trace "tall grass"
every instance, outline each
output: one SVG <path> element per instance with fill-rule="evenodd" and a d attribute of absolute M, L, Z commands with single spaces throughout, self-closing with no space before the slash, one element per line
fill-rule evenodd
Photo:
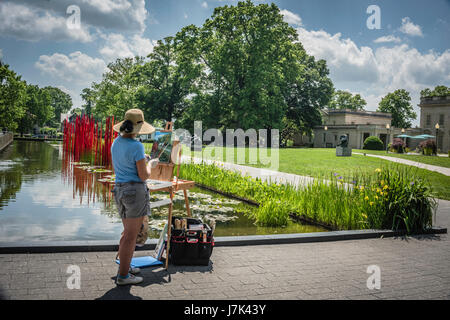
<path fill-rule="evenodd" d="M 406 229 L 408 233 L 417 233 L 430 227 L 435 203 L 431 195 L 431 189 L 427 182 L 419 178 L 410 170 L 395 165 L 376 169 L 374 173 L 360 172 L 355 172 L 350 176 L 345 177 L 335 173 L 315 179 L 314 182 L 298 188 L 291 185 L 279 184 L 272 184 L 247 176 L 242 176 L 236 172 L 224 169 L 219 166 L 202 164 L 182 164 L 180 171 L 180 176 L 185 179 L 193 180 L 204 185 L 254 201 L 260 204 L 259 208 L 252 213 L 257 224 L 267 226 L 280 226 L 287 225 L 291 213 L 303 218 L 324 224 L 334 229 L 347 230 L 372 228 L 376 229 L 385 228 L 396 230 Z"/>

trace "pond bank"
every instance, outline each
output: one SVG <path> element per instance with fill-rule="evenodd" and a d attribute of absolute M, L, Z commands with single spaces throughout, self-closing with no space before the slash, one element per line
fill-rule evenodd
<path fill-rule="evenodd" d="M 263 235 L 243 236 L 235 236 L 215 237 L 215 247 L 242 246 L 269 245 L 320 242 L 382 238 L 401 237 L 407 234 L 403 231 L 380 230 L 351 230 L 347 231 L 339 231 L 319 232 L 292 234 Z M 57 253 L 80 252 L 97 252 L 118 251 L 119 246 L 117 241 L 105 240 L 103 241 L 100 240 L 96 241 L 62 241 L 48 242 L 40 241 L 13 243 L 0 243 L 0 254 L 39 253 Z M 136 249 L 136 251 L 154 250 L 159 239 L 149 239 L 144 246 Z M 443 227 L 435 227 L 421 234 L 429 234 L 434 235 L 447 233 L 447 228 Z"/>
<path fill-rule="evenodd" d="M 9 132 L 8 132 L 4 134 L 2 132 L 0 135 L 0 151 L 1 151 L 5 148 L 11 143 L 12 143 L 13 139 L 13 134 Z"/>

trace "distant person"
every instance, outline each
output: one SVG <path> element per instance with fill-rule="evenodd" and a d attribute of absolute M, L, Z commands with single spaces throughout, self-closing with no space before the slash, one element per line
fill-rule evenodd
<path fill-rule="evenodd" d="M 137 284 L 143 281 L 143 277 L 134 276 L 141 271 L 137 268 L 130 268 L 130 263 L 135 249 L 137 236 L 143 222 L 144 217 L 150 214 L 150 202 L 149 189 L 145 183 L 150 177 L 151 168 L 155 168 L 159 161 L 156 159 L 149 161 L 150 157 L 145 153 L 143 144 L 135 139 L 136 135 L 143 134 L 150 134 L 154 132 L 155 128 L 143 120 L 145 119 L 142 111 L 138 109 L 131 109 L 126 112 L 124 121 L 117 124 L 113 127 L 114 131 L 121 133 L 114 141 L 111 148 L 112 161 L 116 177 L 113 190 L 114 196 L 124 227 L 124 231 L 120 240 L 119 249 L 119 256 L 120 264 L 116 282 L 117 285 L 122 285 Z"/>

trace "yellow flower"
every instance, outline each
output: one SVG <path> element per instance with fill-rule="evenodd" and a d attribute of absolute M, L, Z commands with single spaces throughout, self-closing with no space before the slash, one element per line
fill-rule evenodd
<path fill-rule="evenodd" d="M 384 180 L 381 180 L 381 185 L 383 186 L 385 184 Z"/>
<path fill-rule="evenodd" d="M 369 202 L 370 206 L 373 206 L 374 202 L 370 202 L 370 204 Z"/>
<path fill-rule="evenodd" d="M 366 214 L 364 213 L 362 213 L 362 215 L 366 220 L 368 218 Z"/>
<path fill-rule="evenodd" d="M 385 185 L 383 188 L 383 190 L 385 190 L 389 188 L 388 185 Z"/>
<path fill-rule="evenodd" d="M 381 191 L 380 187 L 379 189 L 378 187 L 376 190 L 377 193 L 380 193 Z"/>
<path fill-rule="evenodd" d="M 360 189 L 361 191 L 364 190 L 364 186 L 360 186 Z"/>
<path fill-rule="evenodd" d="M 378 200 L 379 199 L 377 195 L 374 197 Z"/>
<path fill-rule="evenodd" d="M 369 197 L 367 196 L 366 195 L 365 200 L 369 200 Z"/>
<path fill-rule="evenodd" d="M 376 171 L 374 172 L 378 172 L 378 173 L 382 171 L 380 168 L 378 168 L 374 170 Z"/>

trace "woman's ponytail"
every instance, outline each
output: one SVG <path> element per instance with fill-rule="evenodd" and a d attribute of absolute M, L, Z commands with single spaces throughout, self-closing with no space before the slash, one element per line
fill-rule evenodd
<path fill-rule="evenodd" d="M 129 120 L 125 120 L 122 124 L 120 128 L 120 131 L 126 133 L 131 133 L 133 130 L 133 123 Z"/>

